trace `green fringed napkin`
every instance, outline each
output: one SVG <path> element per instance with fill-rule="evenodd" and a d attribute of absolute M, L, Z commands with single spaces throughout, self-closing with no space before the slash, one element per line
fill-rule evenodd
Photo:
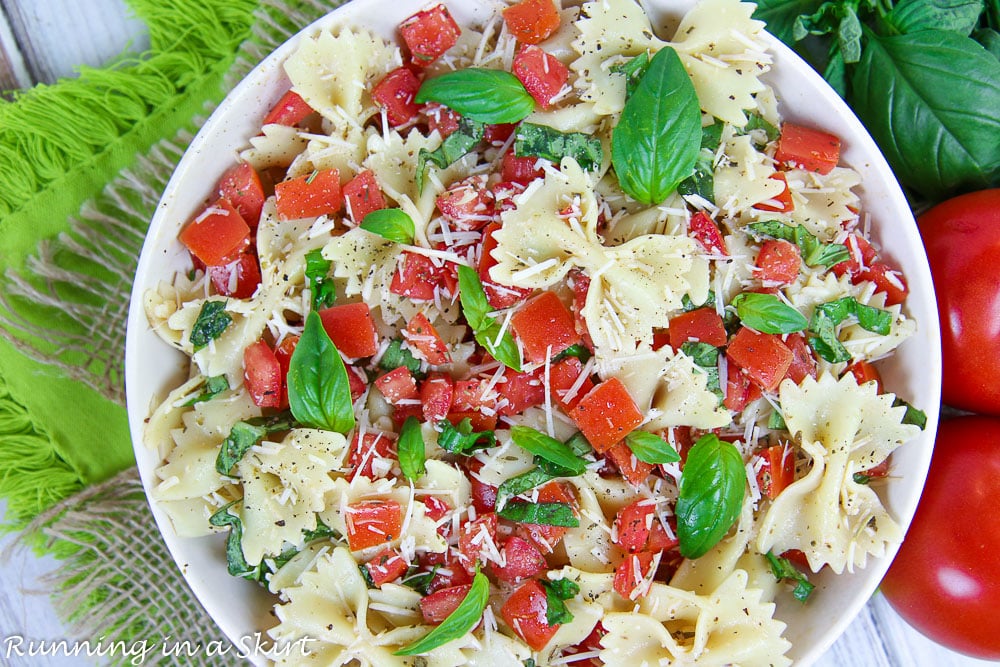
<path fill-rule="evenodd" d="M 50 581 L 56 605 L 79 638 L 155 642 L 166 634 L 202 643 L 223 638 L 195 603 L 158 536 L 136 476 L 124 405 L 123 352 L 131 282 L 145 231 L 166 182 L 192 136 L 196 124 L 253 65 L 301 27 L 332 10 L 343 0 L 127 0 L 134 13 L 149 25 L 151 51 L 102 69 L 85 68 L 78 78 L 24 91 L 11 102 L 0 102 L 0 382 L 0 496 L 7 500 L 6 528 L 24 529 L 30 545 L 64 560 Z M 188 664 L 223 664 L 218 657 L 188 659 Z"/>

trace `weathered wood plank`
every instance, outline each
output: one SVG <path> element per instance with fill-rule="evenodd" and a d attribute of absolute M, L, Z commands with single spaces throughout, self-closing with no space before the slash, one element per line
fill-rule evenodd
<path fill-rule="evenodd" d="M 5 14 L 0 11 L 0 93 L 30 86 L 33 82 L 28 71 L 23 57 Z"/>

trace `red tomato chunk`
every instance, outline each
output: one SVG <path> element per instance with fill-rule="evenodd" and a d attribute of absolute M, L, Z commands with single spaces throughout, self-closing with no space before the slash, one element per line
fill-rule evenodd
<path fill-rule="evenodd" d="M 411 347 L 431 365 L 451 363 L 451 356 L 446 344 L 424 313 L 420 312 L 413 316 L 408 323 L 403 335 Z"/>
<path fill-rule="evenodd" d="M 260 178 L 253 166 L 248 163 L 241 163 L 224 173 L 219 182 L 217 188 L 220 197 L 229 201 L 251 229 L 257 229 L 263 205 L 266 198 Z"/>
<path fill-rule="evenodd" d="M 395 405 L 401 401 L 417 399 L 419 395 L 414 377 L 406 367 L 399 367 L 375 379 L 374 384 L 390 404 Z"/>
<path fill-rule="evenodd" d="M 593 388 L 594 384 L 588 376 L 578 383 L 578 379 L 583 370 L 583 363 L 576 357 L 566 357 L 550 367 L 550 388 L 553 394 L 552 398 L 566 411 L 572 410 Z"/>
<path fill-rule="evenodd" d="M 526 362 L 532 363 L 543 363 L 562 352 L 570 346 L 581 342 L 581 336 L 576 332 L 574 316 L 554 292 L 544 292 L 528 300 L 512 317 L 510 325 L 522 345 Z"/>
<path fill-rule="evenodd" d="M 878 392 L 882 393 L 883 390 L 881 377 L 879 372 L 875 366 L 865 360 L 859 360 L 851 363 L 846 370 L 853 374 L 858 384 L 861 385 L 867 382 L 875 382 Z"/>
<path fill-rule="evenodd" d="M 406 124 L 418 116 L 420 106 L 414 101 L 420 86 L 420 82 L 416 75 L 409 69 L 405 67 L 400 67 L 387 74 L 372 90 L 372 99 L 386 111 L 386 118 L 391 126 L 396 127 Z"/>
<path fill-rule="evenodd" d="M 516 39 L 527 44 L 536 44 L 548 38 L 558 29 L 561 21 L 558 9 L 552 0 L 524 0 L 504 10 L 503 15 L 509 31 Z"/>
<path fill-rule="evenodd" d="M 478 272 L 490 306 L 496 309 L 508 308 L 522 300 L 532 292 L 528 289 L 504 286 L 492 280 L 489 270 L 498 263 L 491 254 L 498 244 L 492 235 L 501 228 L 500 223 L 490 223 L 485 229 L 483 236 L 480 261 Z"/>
<path fill-rule="evenodd" d="M 751 402 L 760 398 L 762 394 L 759 386 L 751 381 L 747 374 L 740 369 L 735 363 L 728 363 L 727 368 L 727 388 L 724 402 L 724 406 L 729 410 L 740 412 Z"/>
<path fill-rule="evenodd" d="M 244 354 L 244 383 L 255 405 L 259 407 L 267 407 L 276 408 L 281 407 L 283 392 L 283 374 L 281 366 L 273 351 L 264 340 L 259 340 L 245 348 Z"/>
<path fill-rule="evenodd" d="M 677 547 L 678 542 L 675 537 L 670 537 L 656 514 L 656 504 L 644 499 L 636 501 L 620 510 L 616 515 L 615 524 L 618 536 L 616 543 L 629 554 L 633 554 L 645 551 L 653 552 Z"/>
<path fill-rule="evenodd" d="M 344 355 L 350 358 L 360 358 L 373 356 L 378 348 L 378 336 L 369 306 L 363 303 L 355 303 L 334 306 L 318 311 L 325 330 L 338 350 Z"/>
<path fill-rule="evenodd" d="M 394 549 L 385 549 L 364 565 L 372 582 L 375 586 L 380 588 L 383 584 L 388 583 L 397 579 L 405 574 L 408 568 L 406 561 Z"/>
<path fill-rule="evenodd" d="M 551 553 L 566 534 L 569 528 L 544 524 L 519 524 L 518 528 L 521 534 L 532 541 L 542 553 Z M 538 489 L 537 503 L 561 503 L 576 508 L 576 500 L 565 484 L 555 482 L 551 482 Z"/>
<path fill-rule="evenodd" d="M 747 374 L 749 378 L 764 390 L 770 392 L 775 391 L 791 365 L 793 360 L 793 354 L 777 335 L 762 333 L 743 327 L 734 336 L 727 350 L 727 356 L 731 364 L 735 364 Z"/>
<path fill-rule="evenodd" d="M 341 209 L 343 202 L 339 172 L 336 168 L 318 171 L 308 175 L 275 184 L 276 208 L 278 218 L 283 221 L 301 219 L 336 214 Z"/>
<path fill-rule="evenodd" d="M 380 188 L 372 171 L 367 170 L 358 174 L 343 187 L 343 193 L 349 214 L 356 224 L 360 224 L 368 214 L 374 211 L 386 208 L 386 204 Z"/>
<path fill-rule="evenodd" d="M 637 487 L 641 485 L 651 473 L 653 466 L 636 458 L 625 442 L 619 442 L 605 452 L 606 458 L 613 462 L 626 480 L 632 485 Z"/>
<path fill-rule="evenodd" d="M 704 248 L 707 253 L 719 255 L 729 256 L 721 233 L 715 222 L 703 212 L 696 212 L 691 217 L 688 227 L 688 234 Z"/>
<path fill-rule="evenodd" d="M 421 612 L 426 623 L 437 625 L 444 621 L 458 607 L 468 594 L 471 589 L 471 584 L 464 584 L 438 590 L 420 599 Z"/>
<path fill-rule="evenodd" d="M 351 551 L 357 551 L 389 542 L 399 538 L 402 520 L 402 508 L 398 502 L 391 500 L 368 500 L 349 505 L 346 513 L 347 537 Z"/>
<path fill-rule="evenodd" d="M 761 210 L 773 212 L 789 212 L 794 210 L 794 202 L 792 198 L 791 191 L 787 183 L 787 179 L 784 173 L 778 172 L 770 175 L 768 178 L 782 182 L 784 189 L 771 199 L 755 204 L 754 208 Z"/>
<path fill-rule="evenodd" d="M 533 543 L 515 535 L 508 538 L 501 549 L 502 565 L 495 563 L 491 564 L 491 571 L 497 579 L 509 583 L 514 583 L 540 574 L 547 569 L 547 563 L 541 552 Z"/>
<path fill-rule="evenodd" d="M 569 414 L 591 444 L 597 451 L 602 453 L 621 440 L 643 422 L 643 415 L 622 382 L 616 378 L 611 378 L 599 384 L 578 403 Z"/>
<path fill-rule="evenodd" d="M 540 107 L 544 109 L 549 108 L 568 80 L 569 69 L 560 61 L 537 46 L 527 45 L 521 48 L 515 57 L 512 66 L 512 72 L 518 78 Z"/>
<path fill-rule="evenodd" d="M 467 231 L 478 230 L 495 219 L 494 211 L 495 205 L 493 194 L 487 185 L 487 177 L 483 175 L 469 177 L 453 184 L 437 198 L 436 204 L 442 215 L 456 230 Z"/>
<path fill-rule="evenodd" d="M 297 92 L 289 90 L 282 97 L 270 110 L 263 120 L 261 125 L 276 124 L 290 126 L 297 126 L 315 111 L 310 106 Z"/>
<path fill-rule="evenodd" d="M 788 167 L 796 167 L 826 175 L 839 163 L 840 139 L 832 134 L 786 122 L 782 124 L 780 136 L 775 156 L 776 160 Z"/>
<path fill-rule="evenodd" d="M 394 294 L 407 297 L 415 301 L 430 301 L 434 299 L 435 288 L 439 283 L 439 269 L 430 258 L 422 254 L 403 251 L 397 270 L 393 277 L 389 290 Z"/>
<path fill-rule="evenodd" d="M 811 350 L 804 336 L 799 333 L 788 334 L 785 340 L 785 344 L 792 352 L 793 358 L 785 377 L 790 378 L 798 385 L 806 376 L 817 377 L 817 366 Z"/>
<path fill-rule="evenodd" d="M 208 266 L 207 270 L 217 293 L 221 295 L 242 299 L 252 297 L 261 281 L 261 276 L 258 258 L 253 253 L 244 252 L 237 260 L 223 266 Z"/>
<path fill-rule="evenodd" d="M 517 589 L 501 608 L 501 616 L 510 628 L 535 651 L 541 650 L 549 641 L 559 628 L 558 624 L 552 626 L 548 625 L 546 618 L 547 604 L 547 598 L 545 590 L 537 580 L 530 580 Z"/>
<path fill-rule="evenodd" d="M 461 31 L 447 9 L 442 3 L 427 10 L 419 12 L 408 18 L 400 25 L 400 33 L 410 52 L 412 64 L 421 67 L 427 66 L 456 44 Z"/>
<path fill-rule="evenodd" d="M 485 559 L 482 555 L 484 551 L 488 552 L 491 544 L 495 547 L 498 523 L 498 516 L 492 512 L 487 512 L 479 515 L 475 520 L 468 522 L 463 526 L 459 541 L 459 559 L 465 570 L 471 574 L 475 572 L 477 565 L 484 563 Z"/>
<path fill-rule="evenodd" d="M 434 423 L 446 417 L 452 404 L 454 392 L 454 382 L 448 374 L 437 372 L 430 372 L 420 387 L 421 412 L 426 421 Z"/>
<path fill-rule="evenodd" d="M 233 206 L 226 199 L 220 199 L 206 208 L 187 225 L 179 234 L 179 239 L 192 254 L 206 266 L 223 266 L 237 259 L 249 245 L 250 228 Z"/>
<path fill-rule="evenodd" d="M 641 552 L 634 554 L 627 555 L 621 563 L 616 567 L 613 582 L 614 589 L 622 597 L 628 601 L 643 596 L 635 593 L 650 574 L 654 554 L 649 552 Z"/>
<path fill-rule="evenodd" d="M 790 242 L 778 239 L 766 240 L 762 245 L 756 261 L 761 280 L 769 284 L 789 285 L 795 282 L 799 275 L 801 260 L 801 254 L 798 246 Z"/>
<path fill-rule="evenodd" d="M 536 179 L 545 176 L 539 158 L 530 156 L 517 157 L 511 149 L 504 156 L 501 163 L 501 174 L 502 182 L 508 182 L 523 185 L 527 185 Z"/>
<path fill-rule="evenodd" d="M 795 473 L 795 456 L 789 447 L 785 445 L 776 445 L 760 451 L 757 455 L 763 462 L 756 474 L 758 486 L 762 495 L 773 500 L 783 490 L 794 481 Z"/>
<path fill-rule="evenodd" d="M 669 323 L 670 346 L 677 350 L 686 342 L 701 342 L 717 347 L 724 346 L 727 341 L 727 336 L 722 319 L 714 308 L 702 307 L 673 317 Z"/>
<path fill-rule="evenodd" d="M 370 479 L 383 478 L 387 476 L 397 459 L 396 448 L 396 436 L 392 434 L 379 432 L 367 431 L 361 437 L 356 430 L 351 443 L 348 461 L 351 471 L 347 476 L 348 481 L 352 481 L 356 476 L 361 475 Z"/>

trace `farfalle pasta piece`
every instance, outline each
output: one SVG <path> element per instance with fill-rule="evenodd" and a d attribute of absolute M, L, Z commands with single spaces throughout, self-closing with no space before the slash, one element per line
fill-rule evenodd
<path fill-rule="evenodd" d="M 784 184 L 779 180 L 769 177 L 776 172 L 772 163 L 767 156 L 756 149 L 749 135 L 738 135 L 733 132 L 733 126 L 727 125 L 723 135 L 724 156 L 716 167 L 714 173 L 714 183 L 715 203 L 726 216 L 732 217 L 748 211 L 755 205 L 778 197 L 784 189 Z M 758 211 L 753 211 L 753 215 L 757 215 Z"/>
<path fill-rule="evenodd" d="M 262 127 L 260 135 L 249 139 L 251 147 L 240 152 L 240 158 L 254 167 L 258 171 L 274 167 L 288 167 L 307 145 L 308 140 L 302 136 L 297 128 L 278 124 L 269 124 Z"/>
<path fill-rule="evenodd" d="M 305 148 L 291 163 L 286 174 L 286 179 L 307 176 L 316 170 L 337 169 L 342 177 L 353 174 L 357 166 L 362 163 L 366 155 L 367 134 L 374 130 L 363 131 L 359 126 L 345 124 L 339 127 L 333 128 L 330 134 L 310 134 L 301 136 L 309 138 Z"/>
<path fill-rule="evenodd" d="M 792 225 L 801 224 L 811 233 L 822 241 L 831 241 L 844 229 L 845 225 L 857 220 L 860 198 L 853 189 L 861 183 L 860 175 L 855 170 L 845 167 L 836 167 L 826 175 L 795 169 L 784 172 L 794 207 L 787 213 L 770 212 L 757 209 L 744 210 L 742 218 L 746 221 L 759 220 L 780 220 Z"/>
<path fill-rule="evenodd" d="M 790 549 L 798 549 L 804 552 L 814 572 L 826 564 L 836 573 L 865 566 L 868 555 L 883 556 L 887 545 L 902 540 L 902 530 L 886 510 L 872 487 L 854 482 L 853 474 L 879 465 L 895 448 L 920 433 L 917 426 L 902 423 L 905 407 L 893 407 L 893 394 L 878 394 L 874 382 L 858 386 L 853 374 L 847 373 L 839 380 L 825 373 L 817 381 L 807 376 L 799 387 L 787 379 L 780 387 L 781 406 L 789 431 L 801 440 L 801 447 L 812 459 L 808 473 L 790 485 L 774 500 L 761 521 L 756 544 L 758 551 L 780 553 Z"/>

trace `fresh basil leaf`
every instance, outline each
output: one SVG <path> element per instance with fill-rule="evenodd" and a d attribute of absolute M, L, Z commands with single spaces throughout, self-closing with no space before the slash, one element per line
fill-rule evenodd
<path fill-rule="evenodd" d="M 429 595 L 432 591 L 430 589 L 430 585 L 441 566 L 439 565 L 434 565 L 431 571 L 421 572 L 415 568 L 411 568 L 412 573 L 409 570 L 401 581 L 402 585 L 406 586 L 418 592 L 423 596 Z"/>
<path fill-rule="evenodd" d="M 499 336 L 502 324 L 488 315 L 493 310 L 489 305 L 479 277 L 475 270 L 468 266 L 458 265 L 459 294 L 463 312 L 467 322 L 472 329 L 476 341 L 485 348 L 490 355 L 508 367 L 517 372 L 521 371 L 521 359 L 520 352 L 512 335 L 508 331 Z"/>
<path fill-rule="evenodd" d="M 746 487 L 746 471 L 740 451 L 732 444 L 721 440 L 714 434 L 707 434 L 699 439 L 690 449 L 682 472 L 675 514 L 677 518 L 677 530 L 681 554 L 686 558 L 695 559 L 705 554 L 727 534 L 739 516 Z"/>
<path fill-rule="evenodd" d="M 371 232 L 391 241 L 405 245 L 409 245 L 413 243 L 415 228 L 412 218 L 404 211 L 398 208 L 386 208 L 373 211 L 365 216 L 360 225 L 361 229 Z"/>
<path fill-rule="evenodd" d="M 650 60 L 649 52 L 644 52 L 632 58 L 625 62 L 611 67 L 610 71 L 624 76 L 626 80 L 626 100 L 631 97 L 649 66 Z"/>
<path fill-rule="evenodd" d="M 893 403 L 893 407 L 905 406 L 906 411 L 902 420 L 902 424 L 909 424 L 917 426 L 923 431 L 926 427 L 927 417 L 925 412 L 914 407 L 904 400 L 898 397 L 896 397 Z"/>
<path fill-rule="evenodd" d="M 448 107 L 465 118 L 488 124 L 518 123 L 535 110 L 535 101 L 515 75 L 505 71 L 479 68 L 466 68 L 427 79 L 422 84 L 415 98 L 415 103 L 437 102 Z"/>
<path fill-rule="evenodd" d="M 231 316 L 225 311 L 226 301 L 214 300 L 208 300 L 203 303 L 192 329 L 190 336 L 190 341 L 195 352 L 202 349 L 221 335 L 233 320 Z"/>
<path fill-rule="evenodd" d="M 546 622 L 550 627 L 568 622 L 573 620 L 573 615 L 565 606 L 564 601 L 571 599 L 581 591 L 579 585 L 568 579 L 547 580 L 543 578 L 540 582 L 546 592 Z"/>
<path fill-rule="evenodd" d="M 626 102 L 617 125 L 612 132 L 612 161 L 622 189 L 634 199 L 649 206 L 661 203 L 676 189 L 678 184 L 693 172 L 701 142 L 701 119 L 700 106 L 691 80 L 673 47 L 665 46 L 655 54 L 634 93 Z"/>
<path fill-rule="evenodd" d="M 754 131 L 759 130 L 763 131 L 768 142 L 776 141 L 780 136 L 780 129 L 764 119 L 760 113 L 755 111 L 747 112 L 747 123 L 742 129 L 742 133 L 747 134 Z"/>
<path fill-rule="evenodd" d="M 1000 184 L 1000 69 L 1000 62 L 971 39 L 952 32 L 937 30 L 924 30 L 904 35 L 881 37 L 869 32 L 862 58 L 855 68 L 852 81 L 852 106 L 873 136 L 902 182 L 930 199 L 941 199 L 953 192 L 981 189 Z"/>
<path fill-rule="evenodd" d="M 991 54 L 1000 61 L 1000 32 L 991 28 L 983 28 L 976 30 L 973 34 L 973 38 L 987 50 Z"/>
<path fill-rule="evenodd" d="M 852 357 L 837 337 L 836 325 L 830 317 L 816 312 L 810 324 L 810 330 L 814 335 L 809 337 L 809 346 L 824 360 L 831 363 L 848 362 Z"/>
<path fill-rule="evenodd" d="M 303 333 L 292 354 L 287 378 L 289 403 L 292 413 L 299 422 L 308 427 L 330 430 L 346 434 L 355 424 L 355 420 L 347 372 L 340 354 L 326 332 L 318 314 L 314 311 L 308 315 Z"/>
<path fill-rule="evenodd" d="M 784 420 L 783 416 L 779 410 L 774 409 L 771 413 L 768 419 L 767 428 L 773 430 L 786 430 L 787 426 Z"/>
<path fill-rule="evenodd" d="M 776 556 L 772 552 L 768 552 L 764 555 L 770 565 L 773 574 L 778 581 L 785 579 L 793 581 L 796 585 L 792 596 L 801 602 L 805 603 L 814 589 L 814 585 L 810 583 L 807 577 L 791 564 L 789 560 L 785 558 Z"/>
<path fill-rule="evenodd" d="M 261 426 L 256 426 L 243 421 L 237 421 L 231 428 L 227 437 L 223 442 L 217 457 L 215 467 L 217 472 L 223 475 L 229 476 L 233 466 L 240 461 L 247 451 L 257 444 L 268 433 L 267 429 Z"/>
<path fill-rule="evenodd" d="M 393 654 L 401 656 L 427 653 L 454 640 L 464 636 L 474 628 L 480 621 L 489 599 L 490 582 L 485 575 L 477 571 L 468 594 L 453 612 L 421 639 L 402 648 Z"/>
<path fill-rule="evenodd" d="M 567 600 L 571 599 L 580 593 L 580 585 L 570 579 L 564 578 L 563 579 L 547 580 L 542 580 L 543 585 L 561 600 Z"/>
<path fill-rule="evenodd" d="M 405 478 L 412 481 L 416 481 L 426 474 L 425 459 L 425 444 L 421 429 L 421 425 L 417 418 L 411 415 L 404 422 L 400 430 L 397 446 L 397 452 L 401 470 Z"/>
<path fill-rule="evenodd" d="M 689 312 L 712 304 L 713 306 L 716 298 L 714 291 L 709 290 L 705 300 L 700 304 L 694 304 L 689 295 L 685 294 L 682 298 L 682 306 L 684 311 Z"/>
<path fill-rule="evenodd" d="M 603 149 L 600 139 L 585 133 L 575 132 L 561 132 L 552 127 L 524 122 L 517 127 L 514 147 L 515 157 L 541 157 L 557 164 L 565 157 L 572 157 L 584 170 L 595 170 L 601 167 L 603 159 Z"/>
<path fill-rule="evenodd" d="M 416 375 L 421 373 L 421 362 L 415 358 L 411 351 L 402 347 L 403 343 L 398 339 L 393 339 L 380 359 L 379 365 L 382 369 L 390 371 L 403 366 Z"/>
<path fill-rule="evenodd" d="M 579 521 L 572 508 L 569 504 L 556 502 L 534 503 L 516 501 L 507 503 L 503 508 L 497 510 L 497 515 L 512 522 L 565 527 L 579 527 Z"/>
<path fill-rule="evenodd" d="M 843 98 L 847 99 L 848 91 L 847 66 L 841 53 L 837 42 L 832 42 L 828 51 L 827 61 L 822 72 L 823 77 L 836 92 Z"/>
<path fill-rule="evenodd" d="M 976 26 L 984 7 L 984 0 L 899 0 L 883 19 L 899 33 L 909 33 L 921 30 L 944 30 L 954 32 L 967 37 Z"/>
<path fill-rule="evenodd" d="M 732 303 L 736 308 L 739 317 L 745 325 L 763 333 L 778 334 L 792 333 L 803 330 L 809 325 L 805 317 L 794 308 L 784 303 L 775 295 L 748 292 L 739 294 L 733 299 Z"/>
<path fill-rule="evenodd" d="M 554 357 L 551 363 L 555 363 L 567 357 L 575 357 L 585 364 L 590 359 L 591 353 L 586 347 L 580 344 L 573 344 Z"/>
<path fill-rule="evenodd" d="M 185 402 L 182 406 L 187 407 L 210 400 L 219 394 L 229 389 L 228 379 L 223 375 L 207 377 L 204 384 L 204 391 Z"/>
<path fill-rule="evenodd" d="M 264 572 L 261 564 L 251 565 L 246 561 L 242 548 L 243 523 L 240 516 L 229 511 L 232 506 L 241 501 L 232 501 L 210 516 L 209 521 L 210 525 L 221 528 L 228 527 L 229 531 L 226 542 L 226 549 L 227 568 L 230 575 L 247 579 L 258 581 L 262 579 Z"/>
<path fill-rule="evenodd" d="M 552 474 L 538 466 L 528 471 L 504 481 L 497 488 L 496 503 L 496 508 L 502 509 L 510 498 L 522 494 L 561 476 L 557 474 Z"/>
<path fill-rule="evenodd" d="M 707 375 L 706 389 L 715 393 L 722 399 L 722 396 L 718 363 L 719 349 L 707 343 L 689 341 L 682 344 L 680 350 L 692 359 L 700 371 Z"/>
<path fill-rule="evenodd" d="M 682 195 L 697 195 L 710 202 L 715 200 L 714 187 L 714 168 L 715 156 L 721 141 L 721 134 L 724 123 L 719 122 L 702 128 L 700 148 L 696 158 L 693 174 L 680 182 L 677 187 L 678 193 Z"/>
<path fill-rule="evenodd" d="M 318 540 L 330 538 L 336 540 L 341 539 L 341 535 L 334 529 L 328 526 L 321 520 L 317 517 L 317 527 L 312 530 L 307 530 L 303 531 L 303 538 L 305 545 Z"/>
<path fill-rule="evenodd" d="M 836 264 L 850 260 L 850 253 L 847 247 L 843 244 L 829 243 L 819 243 L 816 247 L 803 257 L 807 265 L 812 266 L 823 266 L 828 268 Z"/>
<path fill-rule="evenodd" d="M 855 472 L 852 476 L 854 483 L 861 485 L 866 485 L 870 483 L 871 477 L 859 472 Z"/>
<path fill-rule="evenodd" d="M 810 15 L 819 9 L 824 0 L 758 0 L 756 8 L 753 14 L 753 18 L 767 22 L 767 30 L 787 44 L 792 46 L 796 40 L 793 35 L 793 29 L 795 21 L 799 15 Z"/>
<path fill-rule="evenodd" d="M 582 432 L 577 432 L 567 440 L 565 444 L 578 456 L 585 456 L 593 451 L 593 448 Z"/>
<path fill-rule="evenodd" d="M 810 266 L 823 266 L 828 267 L 851 258 L 849 252 L 844 244 L 822 243 L 802 225 L 788 225 L 778 220 L 770 220 L 750 224 L 747 228 L 757 237 L 768 236 L 794 243 L 798 246 L 804 262 Z"/>
<path fill-rule="evenodd" d="M 332 266 L 332 262 L 323 258 L 321 249 L 316 249 L 307 253 L 305 257 L 306 261 L 305 277 L 312 294 L 312 310 L 316 311 L 333 306 L 336 298 L 334 281 L 330 278 L 329 273 Z"/>
<path fill-rule="evenodd" d="M 458 128 L 442 141 L 441 145 L 432 152 L 423 148 L 419 150 L 415 179 L 419 193 L 423 191 L 424 180 L 428 163 L 432 163 L 443 170 L 467 154 L 482 140 L 484 133 L 483 123 L 464 117 L 460 119 Z"/>
<path fill-rule="evenodd" d="M 677 451 L 661 437 L 646 431 L 637 430 L 628 434 L 625 439 L 626 446 L 630 449 L 638 460 L 651 464 L 664 464 L 681 461 L 680 457 Z"/>
<path fill-rule="evenodd" d="M 580 457 L 565 444 L 535 429 L 520 425 L 516 425 L 510 428 L 511 439 L 518 446 L 533 454 L 573 472 L 577 475 L 583 474 L 586 469 L 586 461 Z"/>
<path fill-rule="evenodd" d="M 496 439 L 493 431 L 474 432 L 469 418 L 467 417 L 460 421 L 457 427 L 446 420 L 441 420 L 438 424 L 440 431 L 438 439 L 438 445 L 445 450 L 455 454 L 470 456 L 474 451 L 495 446 Z"/>
<path fill-rule="evenodd" d="M 891 312 L 863 304 L 851 297 L 843 297 L 834 301 L 821 304 L 814 309 L 813 322 L 820 318 L 824 317 L 832 321 L 834 325 L 839 325 L 847 318 L 852 315 L 856 317 L 860 326 L 866 330 L 882 335 L 890 334 L 893 318 Z M 813 328 L 812 322 L 809 328 Z"/>
<path fill-rule="evenodd" d="M 861 39 L 863 33 L 861 23 L 854 9 L 845 3 L 842 7 L 843 9 L 837 32 L 838 45 L 844 62 L 849 64 L 856 63 L 860 59 L 862 50 Z"/>

